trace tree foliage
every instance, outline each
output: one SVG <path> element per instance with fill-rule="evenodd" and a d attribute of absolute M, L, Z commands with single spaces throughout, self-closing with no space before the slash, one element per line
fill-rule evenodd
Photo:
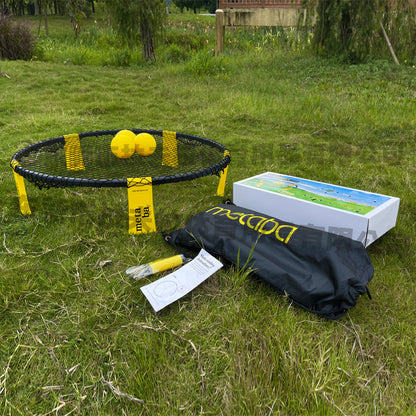
<path fill-rule="evenodd" d="M 416 49 L 412 44 L 411 34 L 415 32 L 416 26 L 414 16 L 415 6 L 413 0 L 304 0 L 303 4 L 308 11 L 310 17 L 309 24 L 313 31 L 312 45 L 316 53 L 323 55 L 341 56 L 346 62 L 362 62 L 371 57 L 387 57 L 389 52 L 381 30 L 381 24 L 391 36 L 393 47 L 399 50 L 406 48 L 402 52 L 415 56 Z M 408 42 L 404 45 L 400 33 L 407 31 Z"/>
<path fill-rule="evenodd" d="M 143 55 L 144 61 L 155 60 L 154 43 L 158 33 L 159 33 L 166 18 L 165 0 L 105 0 L 106 5 L 111 16 L 113 25 L 122 38 L 128 45 L 132 45 L 138 41 L 142 41 Z"/>
<path fill-rule="evenodd" d="M 195 14 L 196 12 L 202 8 L 206 8 L 211 13 L 215 13 L 216 5 L 217 1 L 215 0 L 173 0 L 173 3 L 183 11 L 183 9 L 193 10 Z"/>
<path fill-rule="evenodd" d="M 0 14 L 11 14 L 17 16 L 21 16 L 26 14 L 31 15 L 36 15 L 40 14 L 41 10 L 47 10 L 48 14 L 60 15 L 64 15 L 68 9 L 73 8 L 73 3 L 78 3 L 77 8 L 82 10 L 85 15 L 89 15 L 91 12 L 94 13 L 94 0 L 0 0 Z"/>
<path fill-rule="evenodd" d="M 376 26 L 376 0 L 355 1 L 345 0 L 320 0 L 317 9 L 317 19 L 315 27 L 314 44 L 319 52 L 332 54 L 343 55 L 349 60 L 361 60 L 368 55 L 370 46 L 370 39 Z"/>

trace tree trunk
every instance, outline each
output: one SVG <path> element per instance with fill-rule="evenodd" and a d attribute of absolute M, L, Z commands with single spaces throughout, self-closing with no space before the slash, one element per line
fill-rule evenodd
<path fill-rule="evenodd" d="M 346 6 L 342 9 L 341 14 L 341 25 L 340 30 L 341 38 L 341 42 L 344 50 L 349 50 L 351 45 L 352 32 L 350 12 L 348 6 Z"/>
<path fill-rule="evenodd" d="M 146 62 L 150 60 L 155 62 L 155 54 L 153 45 L 152 34 L 148 25 L 147 22 L 143 22 L 140 26 L 143 52 L 143 58 Z"/>
<path fill-rule="evenodd" d="M 44 12 L 45 28 L 45 32 L 47 38 L 49 34 L 48 26 L 47 15 L 47 4 L 45 0 L 44 3 Z"/>

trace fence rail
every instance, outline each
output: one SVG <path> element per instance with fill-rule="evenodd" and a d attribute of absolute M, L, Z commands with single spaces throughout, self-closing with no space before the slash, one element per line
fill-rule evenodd
<path fill-rule="evenodd" d="M 296 9 L 301 8 L 302 1 L 298 0 L 219 0 L 219 9 L 238 8 L 294 8 Z"/>

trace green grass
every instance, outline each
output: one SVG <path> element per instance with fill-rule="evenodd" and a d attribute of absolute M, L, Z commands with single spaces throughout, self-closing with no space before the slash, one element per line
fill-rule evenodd
<path fill-rule="evenodd" d="M 285 50 L 249 48 L 242 53 L 231 49 L 220 65 L 212 57 L 198 64 L 195 57 L 182 62 L 122 68 L 72 65 L 56 62 L 0 62 L 0 186 L 2 198 L 0 231 L 0 408 L 3 415 L 83 414 L 209 415 L 414 415 L 416 406 L 415 243 L 415 188 L 416 80 L 414 68 L 393 66 L 383 61 L 351 67 Z M 15 186 L 9 163 L 13 153 L 30 143 L 67 133 L 132 127 L 172 130 L 209 137 L 229 147 L 232 156 L 225 196 L 231 198 L 233 182 L 268 170 L 400 197 L 401 203 L 397 226 L 367 249 L 376 270 L 369 288 L 374 300 L 362 296 L 355 307 L 340 321 L 326 321 L 293 306 L 257 280 L 231 268 L 220 271 L 187 296 L 155 315 L 139 288 L 158 277 L 133 282 L 125 274 L 126 267 L 175 254 L 158 233 L 138 236 L 128 235 L 127 200 L 126 189 L 60 189 L 40 190 L 26 183 L 33 215 L 24 217 L 19 212 Z M 223 199 L 215 196 L 216 176 L 178 184 L 154 187 L 157 227 L 162 232 L 182 227 L 189 217 Z M 199 70 L 201 64 L 215 69 L 206 72 Z"/>

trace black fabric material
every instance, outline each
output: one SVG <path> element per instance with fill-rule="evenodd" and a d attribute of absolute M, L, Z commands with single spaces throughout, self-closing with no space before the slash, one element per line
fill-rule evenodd
<path fill-rule="evenodd" d="M 367 292 L 367 285 L 373 276 L 374 270 L 364 246 L 359 242 L 337 235 L 285 222 L 275 218 L 233 205 L 220 204 L 194 216 L 188 221 L 185 227 L 169 234 L 167 239 L 172 245 L 196 249 L 203 248 L 213 255 L 218 256 L 229 262 L 243 266 L 248 264 L 254 273 L 280 293 L 301 307 L 328 319 L 338 319 L 354 306 L 359 296 Z"/>

